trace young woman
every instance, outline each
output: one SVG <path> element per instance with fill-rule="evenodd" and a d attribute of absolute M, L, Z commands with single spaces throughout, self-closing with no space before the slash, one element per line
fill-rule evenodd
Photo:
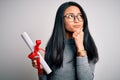
<path fill-rule="evenodd" d="M 48 64 L 52 70 L 52 73 L 48 75 L 44 73 L 40 75 L 39 74 L 39 79 L 42 80 L 93 80 L 94 76 L 94 71 L 95 65 L 98 60 L 98 54 L 96 46 L 92 37 L 89 31 L 88 27 L 88 23 L 86 15 L 84 11 L 80 5 L 75 2 L 65 2 L 67 3 L 63 3 L 58 9 L 56 16 L 53 32 L 50 38 L 46 47 L 46 52 L 45 59 Z M 34 63 L 34 59 L 33 61 L 33 65 L 34 67 L 38 66 Z"/>

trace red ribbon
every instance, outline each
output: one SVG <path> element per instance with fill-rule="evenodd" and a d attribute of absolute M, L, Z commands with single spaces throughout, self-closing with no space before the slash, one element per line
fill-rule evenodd
<path fill-rule="evenodd" d="M 27 58 L 33 59 L 31 60 L 36 59 L 37 63 L 38 68 L 37 66 L 38 72 L 38 74 L 42 74 L 43 72 L 43 71 L 40 67 L 40 58 L 38 52 L 38 51 L 43 50 L 41 51 L 45 52 L 45 50 L 41 48 L 39 48 L 40 43 L 41 45 L 41 40 L 36 40 L 36 45 L 34 47 L 34 52 L 33 52 L 27 56 L 29 57 Z M 35 58 L 36 57 L 38 58 Z"/>

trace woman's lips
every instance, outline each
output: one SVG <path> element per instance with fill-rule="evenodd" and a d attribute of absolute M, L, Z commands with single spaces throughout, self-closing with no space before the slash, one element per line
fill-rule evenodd
<path fill-rule="evenodd" d="M 76 28 L 80 28 L 82 26 L 78 25 L 74 25 L 73 27 Z"/>

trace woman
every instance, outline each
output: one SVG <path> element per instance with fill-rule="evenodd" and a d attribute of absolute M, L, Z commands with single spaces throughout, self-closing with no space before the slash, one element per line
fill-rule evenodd
<path fill-rule="evenodd" d="M 53 32 L 50 38 L 46 47 L 46 52 L 45 59 L 48 64 L 52 70 L 52 73 L 48 75 L 44 73 L 40 75 L 39 74 L 39 79 L 42 80 L 93 80 L 94 76 L 94 69 L 95 65 L 98 60 L 98 54 L 96 46 L 92 37 L 90 34 L 88 27 L 88 23 L 86 15 L 84 11 L 80 5 L 75 2 L 65 2 L 67 3 L 63 3 L 58 9 L 56 16 Z M 32 64 L 34 65 L 32 66 L 36 67 L 35 63 Z M 32 61 L 34 62 L 34 60 Z"/>

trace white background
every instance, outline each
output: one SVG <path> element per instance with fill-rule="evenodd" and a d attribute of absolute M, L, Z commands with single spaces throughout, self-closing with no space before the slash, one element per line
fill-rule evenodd
<path fill-rule="evenodd" d="M 27 57 L 27 56 L 30 52 L 29 48 L 27 46 L 21 37 L 21 32 L 22 34 L 25 30 L 26 31 L 34 42 L 37 39 L 41 39 L 42 43 L 41 48 L 45 48 L 47 42 L 52 32 L 53 27 L 54 23 L 54 20 L 57 8 L 64 2 L 69 0 L 17 0 L 0 0 L 0 80 L 36 80 L 38 79 L 37 74 L 37 70 L 36 70 L 32 67 L 31 62 Z M 87 15 L 89 23 L 89 28 L 92 35 L 98 48 L 100 59 L 95 68 L 95 79 L 93 80 L 120 80 L 120 61 L 119 63 L 120 57 L 120 40 L 119 36 L 120 32 L 119 30 L 120 24 L 120 0 L 73 0 L 79 3 L 84 9 Z"/>

